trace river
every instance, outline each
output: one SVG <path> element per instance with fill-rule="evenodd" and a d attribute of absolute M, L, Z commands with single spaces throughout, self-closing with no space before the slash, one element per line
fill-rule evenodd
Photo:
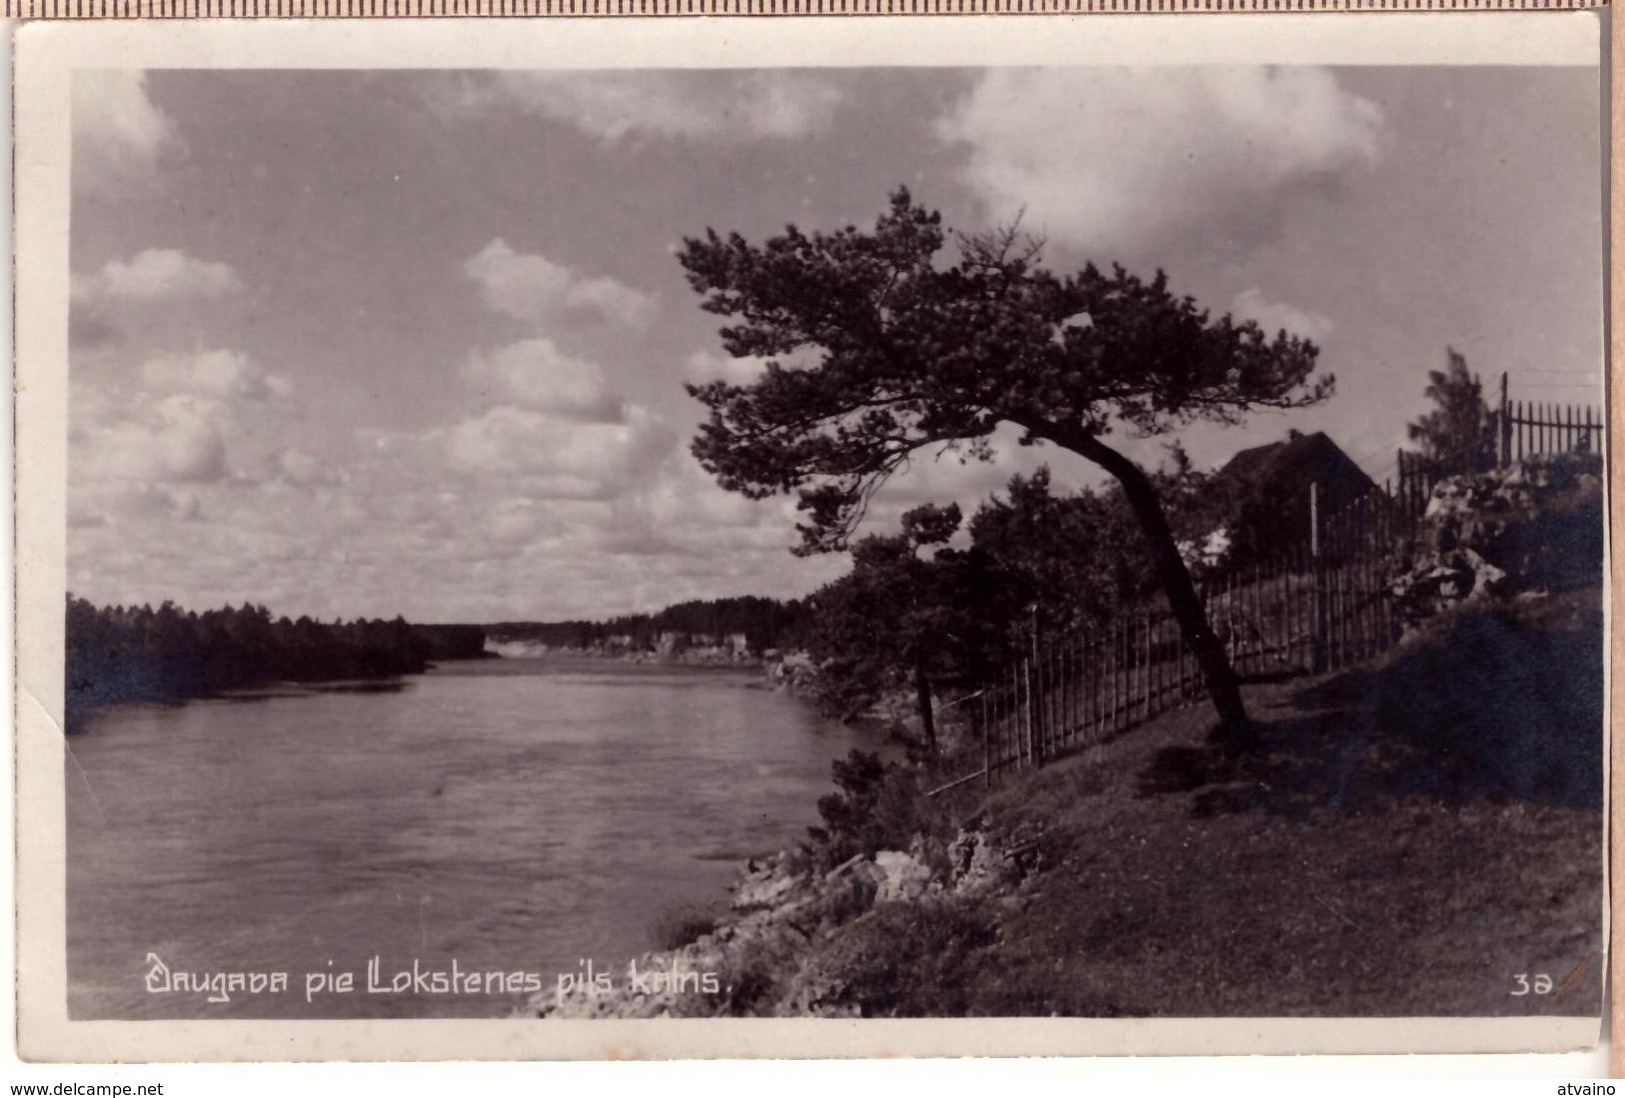
<path fill-rule="evenodd" d="M 869 737 L 820 717 L 800 700 L 762 688 L 759 671 L 690 669 L 556 657 L 450 663 L 400 682 L 320 689 L 287 688 L 171 706 L 124 706 L 101 713 L 70 744 L 67 777 L 69 1011 L 73 1018 L 502 1016 L 520 1002 L 518 990 L 593 966 L 620 970 L 681 913 L 719 909 L 742 859 L 783 848 L 817 821 L 816 798 L 832 789 L 829 764 Z M 474 992 L 465 978 L 449 992 L 429 974 L 513 973 Z M 216 981 L 212 992 L 173 991 L 177 972 Z"/>

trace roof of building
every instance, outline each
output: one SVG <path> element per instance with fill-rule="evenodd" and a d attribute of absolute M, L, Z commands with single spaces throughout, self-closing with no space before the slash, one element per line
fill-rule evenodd
<path fill-rule="evenodd" d="M 1340 499 L 1352 499 L 1376 487 L 1369 476 L 1324 432 L 1305 434 L 1293 431 L 1284 439 L 1238 452 L 1217 473 L 1220 480 L 1256 491 L 1260 489 L 1283 489 L 1291 495 L 1307 491 L 1311 483 L 1319 481 L 1323 495 Z"/>

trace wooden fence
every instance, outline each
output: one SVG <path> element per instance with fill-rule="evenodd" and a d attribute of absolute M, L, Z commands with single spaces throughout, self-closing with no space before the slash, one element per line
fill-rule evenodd
<path fill-rule="evenodd" d="M 1001 677 L 968 700 L 975 747 L 955 760 L 966 773 L 945 782 L 937 792 L 980 778 L 990 782 L 997 773 L 1105 742 L 1158 715 L 1205 694 L 1199 666 L 1161 596 L 1151 603 L 1121 614 L 1105 626 L 1055 638 L 1029 637 L 1028 651 L 1010 663 Z M 1335 515 L 1319 516 L 1317 492 L 1312 493 L 1310 537 L 1270 558 L 1205 578 L 1198 586 L 1212 627 L 1238 675 L 1276 677 L 1342 669 L 1379 655 L 1396 640 L 1397 627 L 1387 595 L 1390 550 L 1412 524 L 1380 489 Z"/>
<path fill-rule="evenodd" d="M 1600 409 L 1592 405 L 1517 401 L 1509 399 L 1507 374 L 1501 375 L 1499 404 L 1490 414 L 1489 428 L 1481 445 L 1434 460 L 1401 449 L 1397 456 L 1396 482 L 1388 487 L 1392 497 L 1409 516 L 1417 517 L 1424 511 L 1434 485 L 1445 477 L 1503 467 L 1528 458 L 1559 453 L 1602 453 L 1605 427 Z"/>
<path fill-rule="evenodd" d="M 1322 673 L 1347 668 L 1377 657 L 1397 641 L 1400 627 L 1390 598 L 1395 562 L 1409 560 L 1411 543 L 1435 482 L 1468 463 L 1429 462 L 1401 453 L 1398 481 L 1369 492 L 1333 515 L 1320 513 L 1318 486 L 1312 486 L 1309 527 L 1296 542 L 1265 559 L 1199 579 L 1198 586 L 1212 629 L 1225 645 L 1234 670 L 1244 678 Z M 1106 742 L 1168 710 L 1205 695 L 1200 671 L 1162 597 L 1126 612 L 1104 626 L 1054 638 L 1029 633 L 1026 652 L 1010 663 L 1000 678 L 963 701 L 970 714 L 971 744 L 947 762 L 937 793 L 980 779 L 989 784 L 998 773 Z M 1562 450 L 1599 449 L 1602 442 L 1600 413 L 1590 408 L 1558 410 L 1506 401 L 1504 381 L 1494 437 L 1500 445 L 1484 467 Z"/>
<path fill-rule="evenodd" d="M 1570 452 L 1602 453 L 1604 439 L 1604 425 L 1600 409 L 1589 405 L 1526 402 L 1509 400 L 1507 374 L 1501 374 L 1499 409 L 1496 413 L 1499 464 L 1506 465 L 1529 456 Z"/>

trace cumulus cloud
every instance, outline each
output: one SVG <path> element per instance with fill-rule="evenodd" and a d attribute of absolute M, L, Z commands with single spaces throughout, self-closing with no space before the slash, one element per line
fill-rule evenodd
<path fill-rule="evenodd" d="M 275 397 L 284 399 L 291 395 L 292 385 L 279 375 L 267 374 L 254 365 L 239 351 L 222 349 L 189 354 L 162 354 L 149 359 L 142 366 L 141 376 L 146 388 L 151 392 L 189 394 L 223 400 L 234 398 L 261 400 Z"/>
<path fill-rule="evenodd" d="M 228 475 L 225 446 L 213 403 L 181 394 L 164 398 L 131 417 L 83 432 L 80 452 L 75 455 L 75 474 L 87 479 L 173 484 L 217 482 Z"/>
<path fill-rule="evenodd" d="M 721 380 L 737 385 L 751 384 L 760 378 L 766 367 L 766 360 L 756 356 L 736 357 L 702 350 L 690 354 L 684 362 L 685 375 L 689 381 L 700 383 Z"/>
<path fill-rule="evenodd" d="M 783 501 L 756 501 L 722 489 L 689 453 L 677 450 L 667 455 L 653 475 L 643 479 L 614 501 L 612 521 L 602 524 L 595 533 L 604 551 L 644 556 L 658 555 L 735 557 L 761 550 L 785 554 L 795 539 L 793 525 L 784 513 Z"/>
<path fill-rule="evenodd" d="M 463 265 L 464 275 L 478 285 L 483 303 L 493 311 L 526 322 L 543 323 L 568 313 L 588 313 L 606 322 L 641 329 L 651 324 L 655 309 L 654 297 L 609 277 L 587 277 L 540 254 L 520 253 L 498 237 Z"/>
<path fill-rule="evenodd" d="M 239 292 L 243 286 L 237 272 L 228 264 L 198 259 L 178 249 L 151 248 L 140 252 L 127 260 L 111 260 L 95 273 L 87 276 L 74 276 L 71 283 L 71 297 L 74 302 L 89 304 L 124 301 L 146 302 L 161 299 L 209 299 L 222 297 Z"/>
<path fill-rule="evenodd" d="M 672 448 L 676 436 L 659 417 L 639 406 L 629 405 L 619 422 L 582 421 L 535 409 L 500 405 L 448 427 L 435 429 L 430 436 L 442 445 L 446 462 L 453 471 L 471 475 L 521 478 L 528 493 L 538 498 L 586 499 L 610 497 L 653 468 Z"/>
<path fill-rule="evenodd" d="M 1327 70 L 1305 67 L 1205 67 L 993 69 L 938 122 L 939 137 L 968 149 L 963 177 L 978 193 L 990 217 L 1004 222 L 1024 209 L 1027 228 L 1070 246 L 1156 252 L 1176 244 L 1201 242 L 1247 248 L 1270 236 L 1283 199 L 1294 190 L 1324 183 L 1379 156 L 1384 130 L 1378 106 L 1349 92 Z"/>
<path fill-rule="evenodd" d="M 1252 319 L 1268 334 L 1273 335 L 1283 329 L 1290 334 L 1319 342 L 1332 332 L 1333 323 L 1323 315 L 1288 304 L 1268 301 L 1259 288 L 1253 287 L 1243 291 L 1234 298 L 1231 304 L 1231 312 L 1239 319 Z"/>
<path fill-rule="evenodd" d="M 488 354 L 475 350 L 463 364 L 463 376 L 500 402 L 575 420 L 619 423 L 625 416 L 624 401 L 607 390 L 603 369 L 596 363 L 564 353 L 550 339 L 539 337 L 516 342 Z"/>
<path fill-rule="evenodd" d="M 696 72 L 643 70 L 639 71 L 511 72 L 475 77 L 459 77 L 439 84 L 435 93 L 435 105 L 454 115 L 482 114 L 504 107 L 566 123 L 608 144 L 636 137 L 697 140 L 710 142 L 805 138 L 826 129 L 845 95 L 830 79 L 814 72 L 780 71 Z"/>
<path fill-rule="evenodd" d="M 151 101 L 146 85 L 146 73 L 136 70 L 79 70 L 74 73 L 71 92 L 74 169 L 75 181 L 93 188 L 109 187 L 121 181 L 150 173 L 165 154 L 179 149 L 181 143 L 173 121 Z"/>
<path fill-rule="evenodd" d="M 289 382 L 265 372 L 237 350 L 223 349 L 183 354 L 156 354 L 132 370 L 119 357 L 93 356 L 94 368 L 76 356 L 69 400 L 69 502 L 74 529 L 87 535 L 107 527 L 114 537 L 130 536 L 130 525 L 195 518 L 217 506 L 230 511 L 228 496 L 249 492 L 255 485 L 273 482 L 305 487 L 339 482 L 317 462 L 288 447 L 288 435 L 303 414 Z"/>
<path fill-rule="evenodd" d="M 70 491 L 69 583 L 78 592 L 103 602 L 179 601 L 190 607 L 263 601 L 279 613 L 339 616 L 404 614 L 415 621 L 595 617 L 727 593 L 803 594 L 845 567 L 838 558 L 794 559 L 790 500 L 749 501 L 720 489 L 682 449 L 680 437 L 643 409 L 629 409 L 625 424 L 588 424 L 529 409 L 499 406 L 432 430 L 410 433 L 357 432 L 327 440 L 330 449 L 347 448 L 343 477 L 323 478 L 321 462 L 298 449 L 279 454 L 285 475 L 249 478 L 237 475 L 240 457 L 230 453 L 233 475 L 215 482 L 76 481 Z"/>

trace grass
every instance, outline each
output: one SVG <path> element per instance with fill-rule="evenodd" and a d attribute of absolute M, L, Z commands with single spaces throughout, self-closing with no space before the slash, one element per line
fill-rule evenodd
<path fill-rule="evenodd" d="M 1244 693 L 1260 730 L 1261 749 L 1240 759 L 1209 742 L 1210 710 L 1204 705 L 1174 710 L 1113 742 L 1042 769 L 1011 776 L 986 796 L 973 786 L 946 794 L 944 810 L 962 817 L 984 814 L 1004 830 L 1043 834 L 1040 869 L 995 912 L 996 927 L 924 967 L 909 949 L 894 982 L 911 984 L 907 995 L 852 970 L 901 929 L 874 918 L 847 928 L 844 969 L 873 1013 L 1101 1016 L 1310 1016 L 1590 1014 L 1600 1010 L 1602 938 L 1602 643 L 1600 598 L 1594 589 L 1507 609 L 1460 611 L 1371 665 L 1333 676 L 1249 685 Z M 1551 976 L 1549 995 L 1512 996 L 1517 974 Z M 935 941 L 943 928 L 910 926 L 905 940 Z M 966 921 L 945 908 L 914 918 Z M 911 986 L 928 974 L 935 997 Z"/>

